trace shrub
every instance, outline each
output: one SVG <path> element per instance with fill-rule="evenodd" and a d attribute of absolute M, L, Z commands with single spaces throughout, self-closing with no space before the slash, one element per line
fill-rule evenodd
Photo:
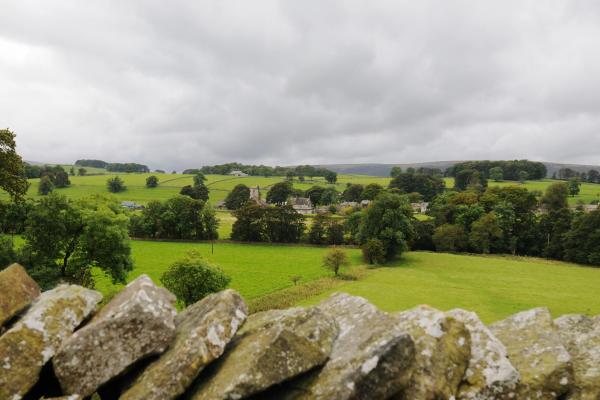
<path fill-rule="evenodd" d="M 107 180 L 107 184 L 108 190 L 112 193 L 117 193 L 125 190 L 126 188 L 124 184 L 124 182 L 120 177 L 116 176 Z"/>
<path fill-rule="evenodd" d="M 453 252 L 462 250 L 466 248 L 468 243 L 468 237 L 463 227 L 459 225 L 445 224 L 435 229 L 432 239 L 437 251 Z"/>
<path fill-rule="evenodd" d="M 369 264 L 381 264 L 385 262 L 385 250 L 383 244 L 380 240 L 376 239 L 369 239 L 361 246 L 363 257 L 365 261 Z"/>
<path fill-rule="evenodd" d="M 158 186 L 158 182 L 159 182 L 158 178 L 156 176 L 152 175 L 153 176 L 149 176 L 146 180 L 146 187 L 149 188 L 154 188 Z"/>
<path fill-rule="evenodd" d="M 182 259 L 172 264 L 162 275 L 160 279 L 164 286 L 176 295 L 177 299 L 186 306 L 188 306 L 200 300 L 208 295 L 225 289 L 229 284 L 231 279 L 216 266 L 203 259 L 197 252 L 191 251 Z"/>
<path fill-rule="evenodd" d="M 40 180 L 38 188 L 38 193 L 41 195 L 47 195 L 53 191 L 54 187 L 54 185 L 51 180 L 48 176 L 43 176 Z"/>
<path fill-rule="evenodd" d="M 339 248 L 333 248 L 330 249 L 328 253 L 324 256 L 323 263 L 324 267 L 328 269 L 333 271 L 335 276 L 338 276 L 341 268 L 344 267 L 349 266 L 350 263 L 348 258 L 346 252 Z"/>

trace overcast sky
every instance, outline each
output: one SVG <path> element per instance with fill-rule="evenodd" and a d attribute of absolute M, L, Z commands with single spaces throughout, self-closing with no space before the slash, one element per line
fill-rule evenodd
<path fill-rule="evenodd" d="M 192 1 L 54 1 L 0 0 L 0 127 L 8 127 L 17 134 L 18 150 L 26 160 L 46 162 L 72 162 L 78 158 L 141 162 L 155 168 L 177 169 L 233 161 L 274 164 L 387 162 L 396 163 L 443 160 L 525 158 L 548 161 L 600 164 L 600 2 L 596 0 L 434 1 L 322 1 Z"/>

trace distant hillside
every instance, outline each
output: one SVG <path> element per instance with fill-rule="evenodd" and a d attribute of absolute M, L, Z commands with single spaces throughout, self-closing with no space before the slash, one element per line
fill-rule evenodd
<path fill-rule="evenodd" d="M 316 165 L 315 167 L 325 168 L 339 173 L 348 174 L 354 174 L 376 176 L 388 176 L 392 167 L 398 166 L 404 169 L 411 167 L 417 169 L 421 167 L 430 168 L 438 168 L 443 171 L 455 164 L 464 161 L 438 161 L 434 162 L 413 163 L 397 164 L 339 164 L 330 164 Z M 562 168 L 569 168 L 578 172 L 586 172 L 592 169 L 600 170 L 600 165 L 594 165 L 567 164 L 550 162 L 543 162 L 547 168 L 548 172 L 548 177 Z"/>

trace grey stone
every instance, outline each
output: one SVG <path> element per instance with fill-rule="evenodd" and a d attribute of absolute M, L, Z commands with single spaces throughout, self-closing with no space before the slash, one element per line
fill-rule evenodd
<path fill-rule="evenodd" d="M 330 358 L 324 367 L 284 386 L 277 394 L 277 398 L 292 399 L 369 399 L 373 400 L 386 399 L 403 391 L 411 378 L 415 356 L 414 344 L 410 336 L 398 329 L 396 319 L 390 315 L 379 310 L 365 299 L 344 294 L 335 294 L 318 306 L 323 313 L 334 319 L 340 328 L 340 332 L 334 343 Z"/>
<path fill-rule="evenodd" d="M 225 347 L 236 333 L 247 317 L 247 307 L 238 293 L 232 290 L 227 290 L 219 293 L 213 294 L 190 306 L 176 317 L 176 335 L 168 350 L 157 360 L 148 366 L 142 374 L 119 399 L 125 400 L 164 400 L 173 399 L 185 392 L 205 366 L 222 355 Z"/>
<path fill-rule="evenodd" d="M 100 293 L 74 285 L 61 285 L 54 289 L 43 293 L 32 305 L 24 316 L 10 329 L 0 337 L 0 399 L 10 399 L 19 400 L 37 382 L 41 369 L 54 355 L 63 342 L 69 338 L 77 326 L 93 312 L 102 298 Z"/>
<path fill-rule="evenodd" d="M 399 328 L 411 334 L 414 341 L 416 354 L 415 369 L 408 387 L 400 398 L 424 400 L 449 399 L 457 395 L 458 389 L 471 357 L 471 341 L 469 332 L 463 323 L 438 310 L 425 306 L 420 306 L 397 315 Z"/>
<path fill-rule="evenodd" d="M 460 386 L 457 398 L 462 400 L 473 399 L 479 400 L 490 399 L 505 400 L 515 398 L 519 377 L 519 373 L 509 361 L 506 348 L 481 321 L 475 313 L 459 309 L 453 309 L 446 314 L 463 323 L 468 330 L 471 338 L 471 357 L 462 382 Z"/>
<path fill-rule="evenodd" d="M 544 399 L 554 399 L 569 392 L 573 385 L 573 374 L 570 355 L 563 346 L 548 308 L 536 308 L 531 310 L 518 313 L 490 326 L 491 331 L 505 346 L 512 364 L 518 371 L 520 375 L 520 381 L 517 392 L 517 398 Z"/>
<path fill-rule="evenodd" d="M 173 306 L 176 299 L 170 292 L 155 285 L 149 277 L 142 275 L 131 283 L 119 293 L 85 326 L 65 341 L 53 360 L 54 371 L 65 393 L 88 396 L 112 378 L 126 371 L 128 367 L 144 357 L 162 353 L 170 343 L 175 330 L 174 319 L 176 312 Z"/>
<path fill-rule="evenodd" d="M 241 399 L 260 392 L 272 386 L 297 376 L 325 363 L 329 355 L 338 330 L 334 320 L 315 307 L 305 309 L 301 308 L 268 311 L 251 315 L 245 324 L 232 341 L 228 350 L 216 363 L 213 370 L 209 376 L 200 375 L 198 384 L 191 393 L 191 398 L 195 400 L 222 399 Z"/>
<path fill-rule="evenodd" d="M 13 264 L 0 272 L 0 327 L 6 322 L 32 303 L 40 294 L 40 289 L 36 282 L 30 277 L 22 266 L 18 264 Z"/>
<path fill-rule="evenodd" d="M 559 335 L 563 344 L 571 356 L 573 367 L 575 387 L 569 395 L 569 399 L 578 400 L 596 400 L 600 399 L 600 316 L 593 318 L 582 315 L 565 315 L 555 320 Z"/>

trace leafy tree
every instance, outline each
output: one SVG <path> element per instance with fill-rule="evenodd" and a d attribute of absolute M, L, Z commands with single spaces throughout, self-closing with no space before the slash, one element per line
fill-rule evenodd
<path fill-rule="evenodd" d="M 361 247 L 363 258 L 368 264 L 381 264 L 385 263 L 386 259 L 386 255 L 384 246 L 382 242 L 378 239 L 368 239 Z"/>
<path fill-rule="evenodd" d="M 325 188 L 321 186 L 317 186 L 315 185 L 310 188 L 305 192 L 305 196 L 308 197 L 313 205 L 320 204 L 321 198 L 322 195 L 325 190 Z"/>
<path fill-rule="evenodd" d="M 548 213 L 541 216 L 539 223 L 539 228 L 540 238 L 543 243 L 542 250 L 542 254 L 544 257 L 562 260 L 565 254 L 565 234 L 570 231 L 573 216 L 571 212 L 568 208 L 561 208 L 557 209 L 551 209 Z"/>
<path fill-rule="evenodd" d="M 354 202 L 359 202 L 363 197 L 364 186 L 360 184 L 351 184 L 349 183 L 344 191 L 342 195 L 342 197 L 345 201 Z"/>
<path fill-rule="evenodd" d="M 580 188 L 581 184 L 579 178 L 572 178 L 567 181 L 568 186 L 568 192 L 570 196 L 575 196 L 579 194 L 580 192 Z"/>
<path fill-rule="evenodd" d="M 319 203 L 321 205 L 328 205 L 335 204 L 339 202 L 339 194 L 335 188 L 331 187 L 325 189 L 321 195 Z"/>
<path fill-rule="evenodd" d="M 329 223 L 327 225 L 326 231 L 327 239 L 327 243 L 331 245 L 340 245 L 344 243 L 344 227 L 341 223 L 334 219 L 330 219 Z"/>
<path fill-rule="evenodd" d="M 337 173 L 332 171 L 327 171 L 326 173 L 325 171 L 324 177 L 329 184 L 332 184 L 337 182 Z"/>
<path fill-rule="evenodd" d="M 158 186 L 159 178 L 154 175 L 153 175 L 146 178 L 146 187 L 149 188 L 154 188 Z"/>
<path fill-rule="evenodd" d="M 41 195 L 47 195 L 53 191 L 54 189 L 54 185 L 51 180 L 48 176 L 43 176 L 40 180 L 38 187 L 38 193 Z"/>
<path fill-rule="evenodd" d="M 588 182 L 593 183 L 600 183 L 600 172 L 596 170 L 592 169 L 593 170 L 589 170 L 587 174 L 588 180 Z"/>
<path fill-rule="evenodd" d="M 114 176 L 116 177 L 110 178 L 107 181 L 107 185 L 109 192 L 114 193 L 122 192 L 122 191 L 126 190 L 126 186 L 124 185 L 124 181 L 118 176 Z"/>
<path fill-rule="evenodd" d="M 369 183 L 371 184 L 366 185 L 362 194 L 361 199 L 364 200 L 374 200 L 380 193 L 384 192 L 385 189 L 380 185 L 376 183 Z"/>
<path fill-rule="evenodd" d="M 312 219 L 312 223 L 309 232 L 308 237 L 309 243 L 314 244 L 322 244 L 326 243 L 326 236 L 327 224 L 330 218 L 324 214 L 318 214 Z"/>
<path fill-rule="evenodd" d="M 84 168 L 79 168 L 78 171 L 78 176 L 85 176 L 87 174 L 87 170 Z"/>
<path fill-rule="evenodd" d="M 489 177 L 496 182 L 499 182 L 503 180 L 504 176 L 503 170 L 501 167 L 497 166 L 498 167 L 494 167 L 489 170 Z"/>
<path fill-rule="evenodd" d="M 73 176 L 75 175 L 75 170 L 73 166 L 71 166 L 70 171 L 70 175 Z"/>
<path fill-rule="evenodd" d="M 329 250 L 324 257 L 323 262 L 324 267 L 334 272 L 334 276 L 338 276 L 341 268 L 349 266 L 350 264 L 348 257 L 345 251 L 339 248 L 335 247 Z"/>
<path fill-rule="evenodd" d="M 286 172 L 286 179 L 290 181 L 292 181 L 295 176 L 296 176 L 295 172 L 290 170 Z"/>
<path fill-rule="evenodd" d="M 556 182 L 549 186 L 546 190 L 540 202 L 544 206 L 549 210 L 558 210 L 568 208 L 568 186 L 563 182 Z"/>
<path fill-rule="evenodd" d="M 14 133 L 7 129 L 0 129 L 0 188 L 8 192 L 11 197 L 19 199 L 27 192 L 28 187 L 28 183 L 25 177 L 25 170 L 23 162 L 21 158 L 16 152 L 16 145 Z"/>
<path fill-rule="evenodd" d="M 206 180 L 206 178 L 204 174 L 199 172 L 194 175 L 193 180 L 194 186 L 204 185 L 204 183 Z"/>
<path fill-rule="evenodd" d="M 394 178 L 401 174 L 403 172 L 401 167 L 395 166 L 393 168 L 392 166 L 390 173 L 390 177 Z"/>
<path fill-rule="evenodd" d="M 27 218 L 29 213 L 34 206 L 32 200 L 27 200 L 23 201 L 13 201 L 6 203 L 0 201 L 0 233 L 21 234 L 24 232 Z"/>
<path fill-rule="evenodd" d="M 169 290 L 174 293 L 179 301 L 183 303 L 186 307 L 197 302 L 212 293 L 218 292 L 225 289 L 229 284 L 231 280 L 220 268 L 203 259 L 197 252 L 191 251 L 184 258 L 173 263 L 162 275 L 160 279 L 164 286 Z"/>
<path fill-rule="evenodd" d="M 17 260 L 17 256 L 12 239 L 4 235 L 0 235 L 0 270 L 1 270 L 8 266 Z"/>
<path fill-rule="evenodd" d="M 283 182 L 279 182 L 273 185 L 268 192 L 266 199 L 268 203 L 281 205 L 285 204 L 292 191 L 292 184 L 287 181 Z"/>
<path fill-rule="evenodd" d="M 436 251 L 449 252 L 454 252 L 466 249 L 468 241 L 468 237 L 463 227 L 459 225 L 445 224 L 436 228 L 432 238 Z"/>
<path fill-rule="evenodd" d="M 304 217 L 295 211 L 292 206 L 286 205 L 282 206 L 266 207 L 264 215 L 264 236 L 270 242 L 293 243 L 299 241 L 305 229 Z"/>
<path fill-rule="evenodd" d="M 64 197 L 52 194 L 40 200 L 29 213 L 24 236 L 25 244 L 22 248 L 19 258 L 42 287 L 49 288 L 62 281 L 80 284 L 90 287 L 95 286 L 91 271 L 93 267 L 98 267 L 115 282 L 125 283 L 128 272 L 132 270 L 133 266 L 128 235 L 128 226 L 129 220 L 117 203 L 98 197 L 92 199 L 75 202 L 68 200 Z"/>
<path fill-rule="evenodd" d="M 414 235 L 414 229 L 411 222 L 412 216 L 412 210 L 410 205 L 404 197 L 393 194 L 384 193 L 379 196 L 364 212 L 361 222 L 358 235 L 361 243 L 365 243 L 369 239 L 378 239 L 382 241 L 385 249 L 386 259 L 390 260 L 407 249 L 407 241 L 412 239 Z"/>
<path fill-rule="evenodd" d="M 356 211 L 349 215 L 346 219 L 344 223 L 344 229 L 349 235 L 351 241 L 360 241 L 359 236 L 360 226 L 363 214 L 362 211 Z"/>
<path fill-rule="evenodd" d="M 207 187 L 203 184 L 193 186 L 187 185 L 183 187 L 180 191 L 180 195 L 188 196 L 196 200 L 208 201 L 209 195 L 209 191 Z"/>
<path fill-rule="evenodd" d="M 430 220 L 426 220 L 422 221 L 416 219 L 413 223 L 415 230 L 415 238 L 411 241 L 410 248 L 414 250 L 424 250 L 433 251 L 435 250 L 435 246 L 432 239 L 435 229 L 435 225 L 434 221 Z"/>
<path fill-rule="evenodd" d="M 600 265 L 600 211 L 594 211 L 590 213 L 583 213 L 578 215 L 573 222 L 571 228 L 564 236 L 564 260 L 571 261 L 576 263 L 585 264 Z"/>
<path fill-rule="evenodd" d="M 259 242 L 265 240 L 264 235 L 265 228 L 264 225 L 264 220 L 265 208 L 258 205 L 253 202 L 248 202 L 233 213 L 236 219 L 233 225 L 231 236 L 232 240 L 240 241 Z"/>
<path fill-rule="evenodd" d="M 519 182 L 523 183 L 528 179 L 529 175 L 527 172 L 528 171 L 519 171 L 518 175 L 519 181 Z"/>
<path fill-rule="evenodd" d="M 227 196 L 225 200 L 225 204 L 228 210 L 237 210 L 249 201 L 250 197 L 250 189 L 246 185 L 242 184 L 237 184 L 233 189 Z"/>
<path fill-rule="evenodd" d="M 502 238 L 503 232 L 494 213 L 491 212 L 484 215 L 472 224 L 472 226 L 469 240 L 472 247 L 478 251 L 486 254 L 490 253 L 491 242 Z"/>
<path fill-rule="evenodd" d="M 158 237 L 172 239 L 192 239 L 199 240 L 216 238 L 218 225 L 213 209 L 207 206 L 205 202 L 185 196 L 177 196 L 165 201 L 161 210 Z"/>
<path fill-rule="evenodd" d="M 439 176 L 405 172 L 400 174 L 390 181 L 389 188 L 392 189 L 400 189 L 404 194 L 417 192 L 424 196 L 425 201 L 430 201 L 437 195 L 443 192 L 445 188 L 445 183 Z"/>
<path fill-rule="evenodd" d="M 474 169 L 465 169 L 457 173 L 455 177 L 455 182 L 454 186 L 457 191 L 462 191 L 469 189 L 474 190 L 481 190 L 487 188 L 487 180 L 484 175 L 480 172 Z"/>
<path fill-rule="evenodd" d="M 55 187 L 58 188 L 64 188 L 70 186 L 69 174 L 61 167 L 60 166 L 56 166 L 53 178 L 53 182 Z"/>

